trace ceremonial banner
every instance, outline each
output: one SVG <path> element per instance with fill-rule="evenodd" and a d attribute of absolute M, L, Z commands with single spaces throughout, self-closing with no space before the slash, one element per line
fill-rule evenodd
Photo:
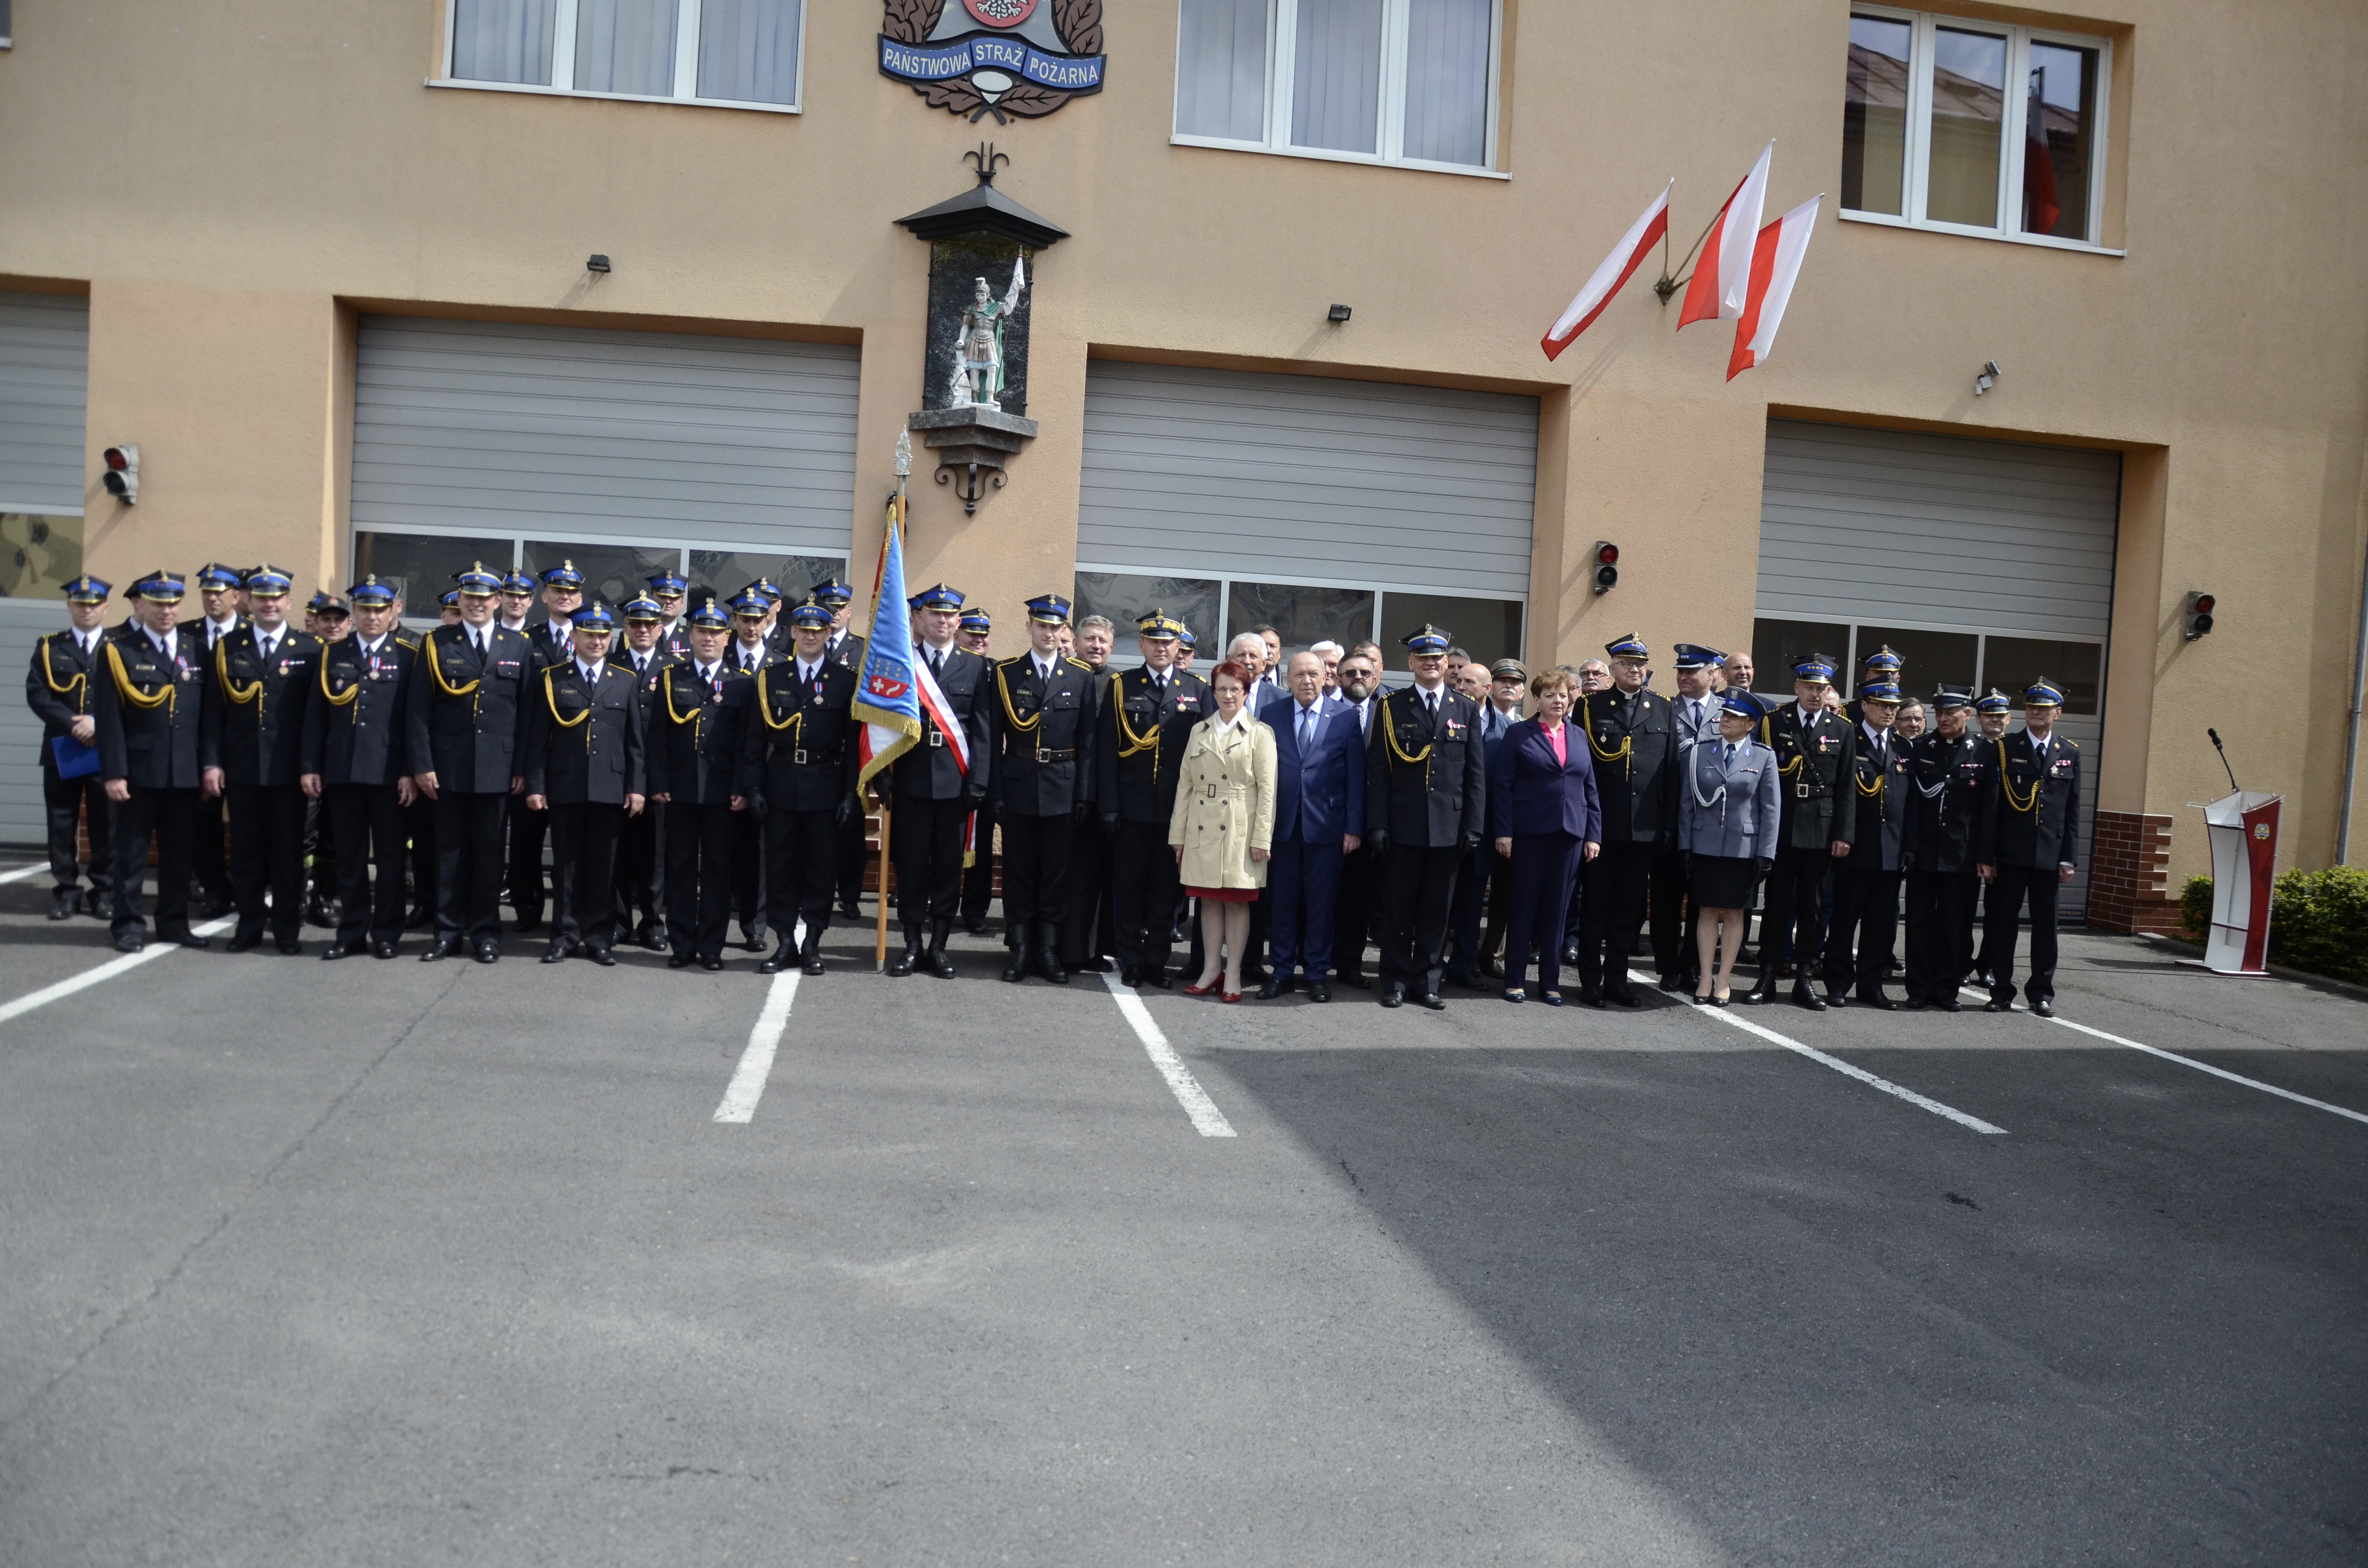
<path fill-rule="evenodd" d="M 1564 313 L 1542 338 L 1542 348 L 1552 361 L 1593 323 L 1633 274 L 1652 244 L 1667 236 L 1669 198 L 1674 187 L 1673 179 L 1638 219 L 1596 270 Z"/>
<path fill-rule="evenodd" d="M 1796 207 L 1760 232 L 1754 249 L 1747 303 L 1738 325 L 1727 377 L 1730 381 L 1740 371 L 1764 363 L 1772 347 L 1811 238 L 1823 195 Z"/>
<path fill-rule="evenodd" d="M 852 708 L 853 715 L 863 726 L 857 738 L 860 763 L 859 790 L 916 743 L 922 733 L 920 695 L 906 596 L 902 541 L 902 497 L 890 503 L 878 571 L 865 655 Z"/>
<path fill-rule="evenodd" d="M 1740 319 L 1746 303 L 1751 263 L 1763 210 L 1773 145 L 1772 139 L 1725 203 L 1702 246 L 1679 323 L 1679 329 L 1697 320 Z"/>

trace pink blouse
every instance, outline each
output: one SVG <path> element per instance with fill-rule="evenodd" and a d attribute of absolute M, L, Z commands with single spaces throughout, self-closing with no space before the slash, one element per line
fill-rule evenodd
<path fill-rule="evenodd" d="M 1567 767 L 1567 759 L 1565 746 L 1565 724 L 1547 728 L 1542 726 L 1552 746 L 1558 766 Z"/>

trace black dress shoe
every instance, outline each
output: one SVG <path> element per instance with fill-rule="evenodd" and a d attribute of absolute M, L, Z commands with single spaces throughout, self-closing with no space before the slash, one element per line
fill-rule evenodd
<path fill-rule="evenodd" d="M 1449 970 L 1443 975 L 1444 983 L 1462 989 L 1478 992 L 1487 990 L 1474 971 Z"/>
<path fill-rule="evenodd" d="M 1772 972 L 1767 974 L 1744 995 L 1742 1000 L 1755 1006 L 1771 1004 L 1776 999 L 1777 991 Z"/>
<path fill-rule="evenodd" d="M 210 921 L 233 914 L 236 905 L 230 896 L 210 896 L 204 902 L 199 909 L 200 919 Z"/>
<path fill-rule="evenodd" d="M 2030 1009 L 2034 1016 L 2044 1018 L 2053 1017 L 2055 1014 L 2051 998 L 2043 997 L 2031 1002 Z"/>
<path fill-rule="evenodd" d="M 139 953 L 144 949 L 145 942 L 144 935 L 132 931 L 116 938 L 115 944 L 119 951 L 127 954 Z"/>
<path fill-rule="evenodd" d="M 610 949 L 601 948 L 588 950 L 585 955 L 598 967 L 614 967 L 617 962 Z"/>
<path fill-rule="evenodd" d="M 1996 1014 L 2010 1012 L 2013 1008 L 2010 1001 L 1993 998 L 1984 1004 L 1984 1012 Z"/>
<path fill-rule="evenodd" d="M 1791 997 L 1796 1005 L 1812 1011 L 1827 1011 L 1827 1003 L 1814 988 L 1804 981 L 1794 986 Z"/>
<path fill-rule="evenodd" d="M 418 930 L 429 928 L 434 921 L 434 911 L 426 905 L 412 908 L 405 918 L 404 926 L 405 930 Z"/>
<path fill-rule="evenodd" d="M 1828 993 L 1824 999 L 1829 1007 L 1845 1008 L 1850 1005 L 1847 994 L 1836 991 Z"/>
<path fill-rule="evenodd" d="M 569 956 L 569 948 L 563 942 L 554 942 L 539 961 L 543 964 L 553 964 L 564 961 Z"/>
<path fill-rule="evenodd" d="M 1257 992 L 1257 999 L 1263 1001 L 1274 1000 L 1287 994 L 1291 988 L 1289 983 L 1281 978 L 1270 975 L 1269 979 Z"/>
<path fill-rule="evenodd" d="M 1429 1010 L 1437 1011 L 1445 1010 L 1445 1002 L 1435 990 L 1420 993 L 1415 999 L 1417 1005 Z"/>
<path fill-rule="evenodd" d="M 474 949 L 474 960 L 482 964 L 490 965 L 498 962 L 501 955 L 498 944 L 490 939 L 478 942 Z"/>
<path fill-rule="evenodd" d="M 359 949 L 349 949 L 338 942 L 333 941 L 324 948 L 321 957 L 324 961 L 335 961 L 358 953 Z"/>
<path fill-rule="evenodd" d="M 800 966 L 802 973 L 810 976 L 818 976 L 825 973 L 825 964 L 819 952 L 818 940 L 811 937 L 800 956 Z"/>
<path fill-rule="evenodd" d="M 1270 978 L 1270 972 L 1266 966 L 1258 964 L 1246 965 L 1241 978 L 1246 984 L 1251 983 L 1262 983 Z"/>
<path fill-rule="evenodd" d="M 690 967 L 696 960 L 695 955 L 687 949 L 674 952 L 668 959 L 666 967 L 670 970 L 681 970 Z"/>
<path fill-rule="evenodd" d="M 259 932 L 235 931 L 226 946 L 226 951 L 235 954 L 247 952 L 260 946 L 263 935 Z"/>
<path fill-rule="evenodd" d="M 1310 980 L 1307 986 L 1308 996 L 1312 1003 L 1327 1004 L 1333 999 L 1327 981 L 1320 976 Z"/>
<path fill-rule="evenodd" d="M 660 952 L 666 950 L 668 944 L 666 933 L 662 926 L 652 926 L 642 931 L 638 937 L 639 945 L 646 951 Z"/>
<path fill-rule="evenodd" d="M 968 934 L 976 937 L 982 937 L 987 934 L 987 922 L 984 916 L 964 916 L 962 922 L 963 927 Z"/>
<path fill-rule="evenodd" d="M 372 955 L 375 959 L 385 960 L 393 960 L 397 957 L 398 949 L 397 943 L 391 939 L 382 939 L 374 943 L 371 949 Z"/>
<path fill-rule="evenodd" d="M 796 962 L 796 956 L 790 941 L 785 937 L 780 942 L 776 949 L 757 965 L 757 971 L 763 974 L 773 974 L 791 966 Z"/>
<path fill-rule="evenodd" d="M 1402 1006 L 1406 998 L 1405 989 L 1402 984 L 1393 982 L 1385 985 L 1379 999 L 1381 1006 L 1386 1008 L 1396 1008 Z"/>
<path fill-rule="evenodd" d="M 1138 986 L 1141 982 L 1141 970 L 1139 966 L 1129 964 L 1120 970 L 1120 978 L 1121 985 L 1131 988 Z"/>
<path fill-rule="evenodd" d="M 440 937 L 432 941 L 427 949 L 421 955 L 421 961 L 438 961 L 461 950 L 462 945 L 458 938 Z"/>
<path fill-rule="evenodd" d="M 1618 1006 L 1633 1009 L 1641 1006 L 1641 999 L 1631 986 L 1623 984 L 1616 989 L 1607 987 L 1605 993 L 1606 1000 Z"/>
<path fill-rule="evenodd" d="M 711 972 L 723 971 L 725 966 L 721 955 L 709 955 L 699 960 L 700 966 L 703 971 Z"/>
<path fill-rule="evenodd" d="M 1578 944 L 1575 942 L 1567 942 L 1563 947 L 1560 956 L 1561 964 L 1565 967 L 1577 967 L 1580 956 Z"/>
<path fill-rule="evenodd" d="M 1931 1004 L 1921 996 L 1908 998 L 1905 1005 L 1906 1010 L 1920 1012 L 1930 1009 Z"/>
<path fill-rule="evenodd" d="M 301 941 L 293 937 L 277 939 L 274 946 L 281 955 L 293 956 L 300 954 L 302 950 Z"/>
<path fill-rule="evenodd" d="M 919 964 L 921 960 L 921 948 L 918 939 L 910 939 L 899 954 L 890 963 L 886 972 L 893 977 L 909 977 Z"/>
<path fill-rule="evenodd" d="M 1578 999 L 1583 1006 L 1600 1010 L 1605 1006 L 1605 997 L 1600 985 L 1581 984 Z"/>
<path fill-rule="evenodd" d="M 1360 972 L 1353 971 L 1347 971 L 1339 974 L 1338 978 L 1349 986 L 1361 990 L 1370 989 L 1372 983 L 1372 978 Z"/>
<path fill-rule="evenodd" d="M 190 930 L 184 930 L 167 938 L 179 947 L 203 950 L 212 946 L 211 937 L 200 936 Z"/>
<path fill-rule="evenodd" d="M 766 944 L 764 932 L 760 929 L 744 931 L 743 938 L 740 944 L 744 950 L 754 952 L 764 952 Z"/>
<path fill-rule="evenodd" d="M 1143 971 L 1140 983 L 1164 991 L 1173 989 L 1174 978 L 1164 967 L 1155 969 L 1147 968 Z"/>
<path fill-rule="evenodd" d="M 66 887 L 55 890 L 52 906 L 46 917 L 52 921 L 62 921 L 70 918 L 75 911 L 80 897 L 77 888 Z"/>
<path fill-rule="evenodd" d="M 1862 994 L 1857 1000 L 1857 1005 L 1883 1011 L 1897 1010 L 1897 1005 L 1879 992 L 1870 994 Z"/>
<path fill-rule="evenodd" d="M 1690 989 L 1682 976 L 1673 974 L 1665 974 L 1658 977 L 1656 983 L 1657 989 L 1666 994 L 1675 994 Z"/>
<path fill-rule="evenodd" d="M 80 896 L 77 907 L 80 913 L 89 915 L 103 917 L 104 914 L 100 893 L 97 888 L 90 888 L 84 891 Z"/>
<path fill-rule="evenodd" d="M 1952 995 L 1933 1004 L 1937 1008 L 1945 1013 L 1960 1013 L 1963 1009 L 1963 1003 L 1956 997 Z"/>

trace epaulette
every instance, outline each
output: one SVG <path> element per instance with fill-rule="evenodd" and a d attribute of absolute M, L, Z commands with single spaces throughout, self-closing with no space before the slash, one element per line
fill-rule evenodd
<path fill-rule="evenodd" d="M 1006 668 L 1021 664 L 1029 659 L 1029 655 L 1024 653 L 996 661 L 998 668 Z"/>
<path fill-rule="evenodd" d="M 1064 662 L 1091 675 L 1093 667 L 1083 661 L 1064 654 Z"/>
<path fill-rule="evenodd" d="M 394 635 L 394 640 L 398 645 L 411 648 L 416 651 L 422 647 L 421 640 L 400 629 Z"/>

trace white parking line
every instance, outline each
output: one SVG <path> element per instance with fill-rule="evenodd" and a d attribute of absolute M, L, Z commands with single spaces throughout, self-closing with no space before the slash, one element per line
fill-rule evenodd
<path fill-rule="evenodd" d="M 139 953 L 122 955 L 83 972 L 0 1006 L 0 1023 L 5 1023 L 48 1004 L 74 994 L 167 954 L 181 950 L 176 944 L 154 939 Z M 198 936 L 211 936 L 233 926 L 234 917 L 227 916 L 193 927 Z"/>
<path fill-rule="evenodd" d="M 46 864 L 37 863 L 0 873 L 0 886 L 29 879 L 49 869 Z"/>
<path fill-rule="evenodd" d="M 1891 1082 L 1841 1060 L 1735 1015 L 1730 1009 L 1696 1007 L 1695 1011 L 1802 1055 L 1847 1076 L 1982 1134 L 2006 1135 L 2005 1130 Z M 1632 983 L 1651 985 L 1656 977 L 1630 971 Z"/>
<path fill-rule="evenodd" d="M 776 974 L 726 1092 L 712 1117 L 714 1123 L 749 1123 L 765 1087 L 779 1043 L 788 1025 L 801 971 L 792 968 Z"/>
<path fill-rule="evenodd" d="M 1230 1138 L 1236 1136 L 1234 1129 L 1184 1065 L 1140 998 L 1133 990 L 1124 986 L 1114 972 L 1100 975 L 1121 1012 L 1196 1129 L 1203 1137 Z"/>

